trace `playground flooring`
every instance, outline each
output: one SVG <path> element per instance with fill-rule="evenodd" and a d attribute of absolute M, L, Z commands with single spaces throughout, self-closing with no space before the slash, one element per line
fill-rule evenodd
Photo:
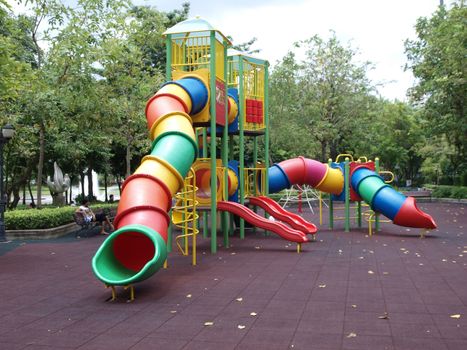
<path fill-rule="evenodd" d="M 118 300 L 109 302 L 110 291 L 94 278 L 91 268 L 92 256 L 103 240 L 102 236 L 76 239 L 72 236 L 50 241 L 0 244 L 0 348 L 5 350 L 24 349 L 142 349 L 269 349 L 332 349 L 409 349 L 467 349 L 467 218 L 464 204 L 422 203 L 421 207 L 434 217 L 440 227 L 423 238 L 418 237 L 420 231 L 382 223 L 382 231 L 370 238 L 366 229 L 353 229 L 349 233 L 343 232 L 343 222 L 337 222 L 334 232 L 322 224 L 316 241 L 303 246 L 303 252 L 297 254 L 295 245 L 263 232 L 247 232 L 245 240 L 232 236 L 230 249 L 219 246 L 217 254 L 210 254 L 210 240 L 199 238 L 198 266 L 190 266 L 190 257 L 183 257 L 175 251 L 169 255 L 169 267 L 136 286 L 136 301 L 127 303 L 128 290 L 118 289 Z M 306 208 L 304 216 L 317 224 L 318 217 Z"/>

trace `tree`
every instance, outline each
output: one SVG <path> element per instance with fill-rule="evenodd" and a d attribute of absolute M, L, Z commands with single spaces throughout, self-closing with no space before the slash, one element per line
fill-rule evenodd
<path fill-rule="evenodd" d="M 411 70 L 417 79 L 417 84 L 408 92 L 415 104 L 421 106 L 423 115 L 429 122 L 427 126 L 434 137 L 445 139 L 455 150 L 455 156 L 451 157 L 452 167 L 457 174 L 467 174 L 466 152 L 467 148 L 467 133 L 466 104 L 467 94 L 465 70 L 465 61 L 467 42 L 467 27 L 465 23 L 467 16 L 467 10 L 464 0 L 454 2 L 450 10 L 441 5 L 431 18 L 422 17 L 417 20 L 416 27 L 417 39 L 405 41 L 405 49 L 408 60 L 406 68 Z"/>

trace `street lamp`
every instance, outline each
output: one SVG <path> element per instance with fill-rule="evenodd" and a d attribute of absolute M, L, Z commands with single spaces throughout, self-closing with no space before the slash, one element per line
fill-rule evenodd
<path fill-rule="evenodd" d="M 6 236 L 4 220 L 4 215 L 6 203 L 4 190 L 3 179 L 3 149 L 5 144 L 9 142 L 10 139 L 14 136 L 15 132 L 14 128 L 11 124 L 7 124 L 2 127 L 0 135 L 0 242 L 6 242 Z"/>

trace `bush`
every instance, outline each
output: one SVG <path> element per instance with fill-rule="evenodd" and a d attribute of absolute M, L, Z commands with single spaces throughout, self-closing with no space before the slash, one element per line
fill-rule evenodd
<path fill-rule="evenodd" d="M 5 219 L 6 229 L 11 230 L 38 229 L 42 229 L 53 228 L 73 222 L 73 214 L 77 207 L 73 207 L 67 206 L 69 207 L 36 209 L 7 211 L 5 214 Z M 116 204 L 99 204 L 92 207 L 93 211 L 97 212 L 100 210 L 109 211 L 116 208 Z"/>
<path fill-rule="evenodd" d="M 432 196 L 438 198 L 445 198 L 466 199 L 467 197 L 467 187 L 463 186 L 458 186 L 438 185 L 426 185 L 424 186 L 432 190 Z"/>

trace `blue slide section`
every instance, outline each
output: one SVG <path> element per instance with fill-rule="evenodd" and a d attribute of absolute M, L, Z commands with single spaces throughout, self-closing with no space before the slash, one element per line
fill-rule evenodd
<path fill-rule="evenodd" d="M 278 164 L 275 164 L 268 169 L 269 183 L 269 193 L 275 193 L 280 191 L 284 189 L 290 188 L 291 186 L 290 182 L 286 174 L 283 170 Z"/>

